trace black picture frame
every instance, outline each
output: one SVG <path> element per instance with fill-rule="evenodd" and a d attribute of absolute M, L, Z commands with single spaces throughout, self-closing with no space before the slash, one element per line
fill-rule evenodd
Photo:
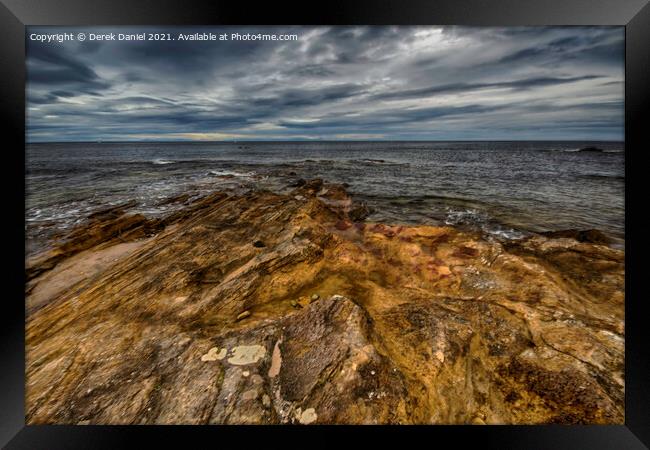
<path fill-rule="evenodd" d="M 316 5 L 284 5 L 268 1 L 254 6 L 235 1 L 107 0 L 0 0 L 0 106 L 3 128 L 3 194 L 5 198 L 4 295 L 0 333 L 0 443 L 8 449 L 117 448 L 165 443 L 193 447 L 193 439 L 203 439 L 211 446 L 226 445 L 226 438 L 238 437 L 240 445 L 248 446 L 252 437 L 286 445 L 310 445 L 314 443 L 338 443 L 340 433 L 358 433 L 364 438 L 405 445 L 405 437 L 438 444 L 445 441 L 457 447 L 469 444 L 482 448 L 567 449 L 640 449 L 650 447 L 650 361 L 645 345 L 648 335 L 641 282 L 644 270 L 639 264 L 645 249 L 642 228 L 644 223 L 631 194 L 643 176 L 641 160 L 645 145 L 644 137 L 650 100 L 650 6 L 647 0 L 468 0 L 370 1 L 332 0 Z M 625 426 L 499 426 L 477 427 L 460 426 L 378 427 L 245 427 L 225 426 L 203 427 L 159 426 L 26 426 L 24 406 L 25 380 L 24 340 L 25 310 L 24 306 L 25 92 L 25 25 L 206 25 L 266 24 L 345 25 L 353 24 L 514 26 L 519 25 L 620 25 L 626 28 L 625 110 L 626 213 L 626 413 Z M 291 436 L 277 441 L 279 433 Z"/>

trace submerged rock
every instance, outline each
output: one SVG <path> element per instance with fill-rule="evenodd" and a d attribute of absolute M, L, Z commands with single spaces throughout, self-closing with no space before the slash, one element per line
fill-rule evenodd
<path fill-rule="evenodd" d="M 349 219 L 354 222 L 359 222 L 365 219 L 375 211 L 364 203 L 359 203 L 361 204 L 355 206 L 351 208 L 348 214 Z"/>
<path fill-rule="evenodd" d="M 158 233 L 119 261 L 56 289 L 56 296 L 28 315 L 26 334 L 26 419 L 28 424 L 225 424 L 341 423 L 360 424 L 507 424 L 576 423 L 621 424 L 624 420 L 624 252 L 602 245 L 603 238 L 593 231 L 557 232 L 501 243 L 449 227 L 354 224 L 350 215 L 356 205 L 342 186 L 311 180 L 286 195 L 262 191 L 230 196 L 220 192 L 206 196 L 155 222 L 117 208 L 95 215 L 64 239 L 70 246 L 62 245 L 27 267 L 34 293 L 51 282 L 46 273 L 60 264 L 74 272 L 77 259 L 91 261 L 99 250 L 146 234 L 148 227 Z"/>
<path fill-rule="evenodd" d="M 597 230 L 592 229 L 588 230 L 581 230 L 569 229 L 571 230 L 566 230 L 543 232 L 539 234 L 551 238 L 569 238 L 574 239 L 580 242 L 584 242 L 596 244 L 602 244 L 606 245 L 612 242 L 610 238 L 609 238 L 603 233 Z"/>
<path fill-rule="evenodd" d="M 180 203 L 184 203 L 192 197 L 189 193 L 182 193 L 165 199 L 161 201 L 156 205 L 160 206 L 164 206 L 167 205 Z"/>
<path fill-rule="evenodd" d="M 297 179 L 296 181 L 292 182 L 287 186 L 292 187 L 301 187 L 305 185 L 307 183 L 306 180 L 302 179 Z"/>

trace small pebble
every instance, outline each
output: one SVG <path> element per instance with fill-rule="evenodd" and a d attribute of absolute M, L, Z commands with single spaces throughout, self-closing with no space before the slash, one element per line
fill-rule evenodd
<path fill-rule="evenodd" d="M 298 409 L 299 418 L 299 422 L 304 425 L 310 424 L 311 423 L 317 420 L 317 416 L 316 412 L 314 408 L 309 408 L 302 412 Z"/>
<path fill-rule="evenodd" d="M 253 245 L 254 247 L 259 248 L 265 247 L 265 244 L 260 240 L 258 240 L 253 243 Z"/>
<path fill-rule="evenodd" d="M 315 301 L 319 299 L 321 297 L 317 294 L 313 294 L 311 297 L 311 301 Z"/>

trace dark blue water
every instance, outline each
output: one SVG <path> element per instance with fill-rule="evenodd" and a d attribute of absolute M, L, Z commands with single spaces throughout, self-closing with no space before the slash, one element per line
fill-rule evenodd
<path fill-rule="evenodd" d="M 150 216 L 164 214 L 170 207 L 157 206 L 164 198 L 183 192 L 198 196 L 220 189 L 244 190 L 261 187 L 282 191 L 295 179 L 319 177 L 331 182 L 348 183 L 355 198 L 368 202 L 376 211 L 368 220 L 398 223 L 450 224 L 480 229 L 495 237 L 516 238 L 530 232 L 573 228 L 602 230 L 621 243 L 624 238 L 624 162 L 623 143 L 601 142 L 319 142 L 247 143 L 89 143 L 31 144 L 27 146 L 26 205 L 28 251 L 39 249 L 56 233 L 66 230 L 98 208 L 132 199 L 139 201 L 135 210 Z M 597 146 L 605 152 L 578 152 L 584 146 Z"/>

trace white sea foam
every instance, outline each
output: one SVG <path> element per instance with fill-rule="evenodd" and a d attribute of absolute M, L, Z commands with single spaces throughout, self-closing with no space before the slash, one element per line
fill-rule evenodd
<path fill-rule="evenodd" d="M 248 172 L 246 173 L 233 171 L 223 170 L 212 170 L 208 173 L 211 175 L 218 176 L 224 176 L 245 177 L 250 177 L 255 175 L 255 172 Z"/>
<path fill-rule="evenodd" d="M 464 209 L 460 210 L 452 208 L 447 208 L 447 213 L 446 217 L 444 221 L 446 225 L 471 224 L 481 224 L 487 221 L 488 217 L 486 213 L 480 211 L 475 209 Z"/>
<path fill-rule="evenodd" d="M 526 236 L 526 234 L 512 229 L 492 228 L 487 230 L 488 234 L 498 237 L 504 238 L 510 240 L 520 239 Z"/>

